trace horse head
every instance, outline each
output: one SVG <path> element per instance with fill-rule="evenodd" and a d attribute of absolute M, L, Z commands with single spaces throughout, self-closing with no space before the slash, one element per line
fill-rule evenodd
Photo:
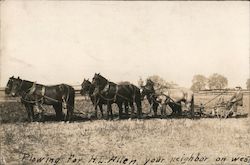
<path fill-rule="evenodd" d="M 20 89 L 22 85 L 23 80 L 22 80 L 18 77 L 19 78 L 14 78 L 14 76 L 13 76 L 11 77 L 10 77 L 6 86 L 5 91 L 6 94 L 10 94 L 14 97 L 18 95 L 19 95 Z"/>
<path fill-rule="evenodd" d="M 154 82 L 150 79 L 147 79 L 146 81 L 146 85 L 144 86 L 154 86 Z"/>
<path fill-rule="evenodd" d="M 96 72 L 92 80 L 92 84 L 94 88 L 92 96 L 93 94 L 94 96 L 101 93 L 104 88 L 109 84 L 109 81 L 101 75 L 100 74 L 100 73 L 97 74 Z"/>
<path fill-rule="evenodd" d="M 86 95 L 91 89 L 93 85 L 91 83 L 88 79 L 86 80 L 85 78 L 83 82 L 81 85 L 82 89 L 81 87 L 80 94 L 82 95 Z"/>
<path fill-rule="evenodd" d="M 141 93 L 142 99 L 146 96 L 150 96 L 150 95 L 155 93 L 154 88 L 150 86 L 148 86 L 144 85 L 146 86 L 141 86 Z"/>
<path fill-rule="evenodd" d="M 10 77 L 5 88 L 5 94 L 9 95 L 11 91 L 13 84 L 13 80 L 14 76 L 13 76 L 11 77 Z"/>
<path fill-rule="evenodd" d="M 103 89 L 106 85 L 108 82 L 108 80 L 101 75 L 100 74 L 100 73 L 97 74 L 96 72 L 92 80 L 92 84 L 96 87 L 101 87 Z"/>

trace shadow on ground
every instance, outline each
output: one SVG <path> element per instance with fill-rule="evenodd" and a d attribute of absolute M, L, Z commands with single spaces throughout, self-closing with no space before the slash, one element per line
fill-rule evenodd
<path fill-rule="evenodd" d="M 97 118 L 93 116 L 75 115 L 72 118 L 71 122 L 82 122 L 100 120 L 129 120 L 135 120 L 139 119 L 136 116 L 132 117 L 128 117 L 124 115 L 120 118 L 119 118 L 118 114 L 114 114 L 113 117 L 113 119 L 105 117 L 103 118 L 99 117 Z M 174 116 L 168 115 L 170 116 L 163 116 L 159 115 L 155 116 L 150 116 L 146 114 L 143 114 L 142 118 L 139 120 L 163 119 L 161 120 L 176 119 L 174 120 L 184 119 L 190 119 L 197 120 L 207 118 L 215 119 L 219 119 L 219 117 L 215 116 L 200 116 L 196 115 L 193 117 L 192 117 L 189 115 Z M 38 114 L 36 114 L 34 120 L 35 122 L 60 122 L 63 120 L 58 121 L 55 116 L 54 114 L 46 114 L 44 115 L 44 119 L 41 121 L 39 119 Z M 2 120 L 0 123 L 12 123 L 29 122 L 27 118 L 23 118 L 19 120 Z M 247 118 L 248 116 L 248 114 L 240 114 L 234 117 L 231 116 L 227 118 L 239 118 L 237 119 L 243 118 Z M 226 119 L 222 117 L 221 119 Z"/>

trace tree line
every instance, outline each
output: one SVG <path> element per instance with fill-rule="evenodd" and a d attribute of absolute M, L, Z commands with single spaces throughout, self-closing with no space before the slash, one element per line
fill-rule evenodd
<path fill-rule="evenodd" d="M 205 76 L 201 74 L 197 74 L 193 76 L 191 88 L 191 90 L 196 91 L 204 90 L 207 89 L 211 90 L 216 89 L 225 89 L 228 85 L 228 79 L 224 76 L 220 74 L 216 73 L 214 73 L 208 77 Z M 174 81 L 169 82 L 165 80 L 161 77 L 157 75 L 153 75 L 148 77 L 148 79 L 151 79 L 155 84 L 156 88 L 160 89 L 163 88 L 177 88 L 179 87 L 177 83 L 173 82 Z M 250 77 L 246 82 L 246 87 L 249 91 L 250 89 Z M 138 81 L 138 85 L 141 86 L 145 83 L 144 82 L 141 78 Z"/>
<path fill-rule="evenodd" d="M 225 89 L 227 87 L 228 83 L 228 79 L 224 76 L 220 74 L 216 73 L 213 74 L 208 77 L 203 76 L 205 75 L 198 74 L 193 76 L 191 89 L 194 91 L 198 91 L 206 89 L 211 89 L 209 90 L 218 89 Z M 250 87 L 250 79 L 247 79 L 246 83 L 246 87 L 249 91 Z"/>

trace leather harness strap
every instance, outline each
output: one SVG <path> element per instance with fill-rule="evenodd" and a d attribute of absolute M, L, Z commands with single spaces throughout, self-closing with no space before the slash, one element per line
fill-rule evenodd
<path fill-rule="evenodd" d="M 41 92 L 41 94 L 44 98 L 45 94 L 45 90 L 46 90 L 45 86 L 43 86 Z"/>
<path fill-rule="evenodd" d="M 31 95 L 35 92 L 36 88 L 36 82 L 34 82 L 28 93 L 30 95 Z"/>
<path fill-rule="evenodd" d="M 31 95 L 35 92 L 36 88 L 36 82 L 34 82 L 28 93 L 30 95 Z M 45 95 L 45 90 L 46 90 L 45 86 L 42 86 L 41 92 L 41 96 L 44 97 Z"/>
<path fill-rule="evenodd" d="M 118 94 L 118 92 L 119 88 L 117 84 L 116 86 L 116 90 L 114 98 L 114 100 L 115 102 Z"/>
<path fill-rule="evenodd" d="M 39 105 L 43 103 L 44 102 L 44 98 L 46 98 L 45 94 L 46 88 L 45 86 L 42 86 L 41 93 L 41 97 L 39 100 L 38 98 L 33 102 L 37 104 L 39 103 Z M 29 90 L 29 91 L 26 96 L 31 95 L 33 95 L 37 88 L 36 86 L 36 82 L 34 82 Z M 27 100 L 26 102 L 28 102 Z"/>

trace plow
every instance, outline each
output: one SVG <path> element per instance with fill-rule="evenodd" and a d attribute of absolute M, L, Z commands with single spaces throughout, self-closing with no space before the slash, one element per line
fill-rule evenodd
<path fill-rule="evenodd" d="M 238 106 L 237 109 L 237 113 L 235 114 L 233 107 L 233 102 L 229 101 L 224 101 L 224 98 L 220 95 L 223 95 L 222 94 L 218 95 L 215 97 L 221 96 L 218 101 L 217 102 L 217 103 L 211 106 L 206 105 L 212 101 L 210 101 L 204 104 L 202 103 L 198 105 L 194 105 L 194 114 L 197 116 L 205 118 L 225 118 L 241 116 L 245 116 L 248 114 L 239 114 L 238 111 L 243 112 L 244 112 L 244 107 L 242 106 Z M 215 100 L 214 98 L 213 100 Z"/>
<path fill-rule="evenodd" d="M 236 117 L 236 118 L 241 116 L 241 117 L 249 115 L 246 113 L 241 113 L 244 112 L 244 107 L 242 106 L 237 106 L 237 112 L 234 112 L 234 109 L 233 104 L 235 103 L 229 100 L 226 101 L 223 96 L 227 91 L 227 89 L 225 89 L 225 90 L 215 96 L 211 99 L 204 103 L 196 104 L 194 104 L 193 108 L 193 112 L 192 110 L 188 110 L 186 111 L 184 107 L 180 103 L 174 102 L 174 100 L 170 98 L 169 97 L 170 102 L 167 102 L 182 107 L 182 116 L 191 116 L 191 118 L 197 117 L 202 118 L 225 118 Z"/>

